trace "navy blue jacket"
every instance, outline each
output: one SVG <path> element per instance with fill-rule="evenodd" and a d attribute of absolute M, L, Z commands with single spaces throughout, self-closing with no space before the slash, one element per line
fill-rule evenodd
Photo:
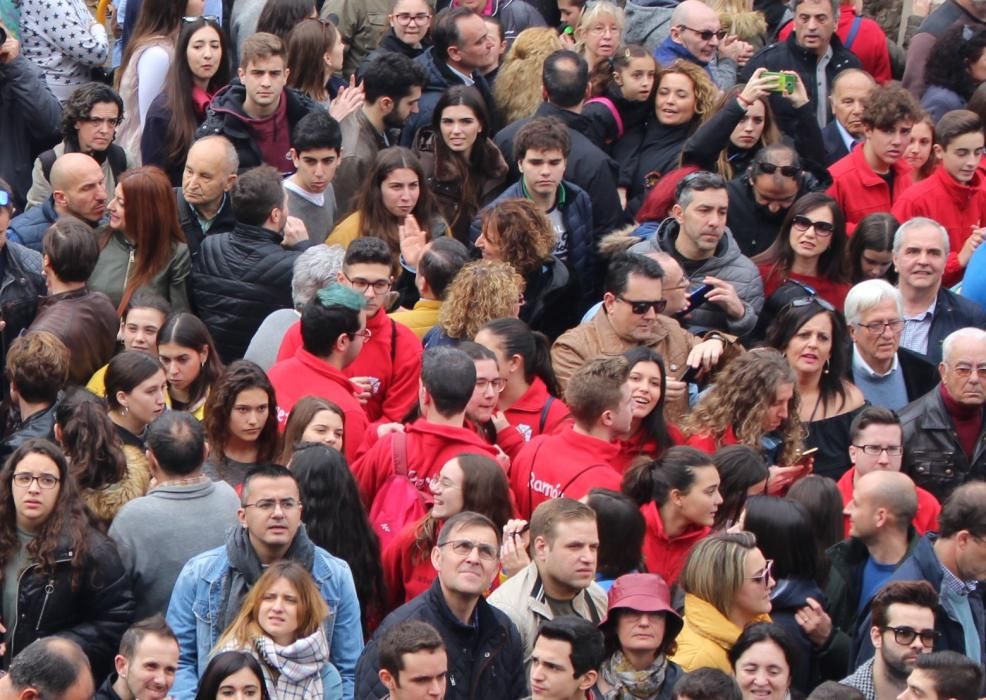
<path fill-rule="evenodd" d="M 58 219 L 58 215 L 54 208 L 54 200 L 50 197 L 41 205 L 33 208 L 15 217 L 10 222 L 7 234 L 8 240 L 22 245 L 37 252 L 42 252 L 42 241 L 44 233 Z"/>
<path fill-rule="evenodd" d="M 946 337 L 954 331 L 966 327 L 986 328 L 986 310 L 975 302 L 969 299 L 961 297 L 942 287 L 938 292 L 936 305 L 929 332 L 927 349 L 925 354 L 928 361 L 936 365 L 942 360 L 942 345 Z"/>

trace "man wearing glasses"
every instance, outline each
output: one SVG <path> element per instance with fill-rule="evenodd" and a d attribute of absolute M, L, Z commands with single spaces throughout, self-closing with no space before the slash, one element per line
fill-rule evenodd
<path fill-rule="evenodd" d="M 469 511 L 463 511 L 449 518 L 442 527 L 436 546 L 431 550 L 431 562 L 437 573 L 437 578 L 428 590 L 391 613 L 378 628 L 360 658 L 356 673 L 356 698 L 386 697 L 387 691 L 379 678 L 379 639 L 393 626 L 408 620 L 418 620 L 431 624 L 443 639 L 448 657 L 448 698 L 467 698 L 496 700 L 524 697 L 526 684 L 522 671 L 524 658 L 520 635 L 508 616 L 488 603 L 484 595 L 498 573 L 501 536 L 495 525 L 485 516 Z"/>
<path fill-rule="evenodd" d="M 301 525 L 302 509 L 299 487 L 294 475 L 284 466 L 268 464 L 255 466 L 247 474 L 242 487 L 241 506 L 237 513 L 240 525 L 228 531 L 225 544 L 193 557 L 183 568 L 177 579 L 168 608 L 167 620 L 179 641 L 180 657 L 172 695 L 177 698 L 191 698 L 221 633 L 235 618 L 245 596 L 269 564 L 286 559 L 297 561 L 311 573 L 332 613 L 328 619 L 326 635 L 330 645 L 330 660 L 343 678 L 343 697 L 353 698 L 355 664 L 363 648 L 359 605 L 351 572 L 346 564 L 312 542 Z"/>
<path fill-rule="evenodd" d="M 753 47 L 734 36 L 727 36 L 727 31 L 722 29 L 718 12 L 699 0 L 683 0 L 674 10 L 671 16 L 670 34 L 655 50 L 654 55 L 660 65 L 668 66 L 676 60 L 680 59 L 702 66 L 720 89 L 727 90 L 736 83 L 737 66 L 742 67 L 753 54 Z"/>
<path fill-rule="evenodd" d="M 934 630 L 941 636 L 931 642 L 936 651 L 947 650 L 961 653 L 981 665 L 986 647 L 983 600 L 977 582 L 986 580 L 986 483 L 975 482 L 966 484 L 956 489 L 945 503 L 939 519 L 939 532 L 926 534 L 890 578 L 890 582 L 926 581 L 936 590 L 936 597 Z M 857 668 L 874 655 L 874 643 L 870 631 L 876 623 L 867 615 L 858 627 L 854 637 L 850 668 Z"/>
<path fill-rule="evenodd" d="M 958 486 L 968 481 L 986 479 L 986 422 L 983 411 L 986 400 L 986 330 L 979 328 L 964 328 L 950 334 L 943 343 L 943 359 L 939 366 L 941 381 L 938 386 L 903 409 L 901 414 L 906 452 L 904 471 L 912 475 L 915 481 L 943 500 Z"/>
<path fill-rule="evenodd" d="M 899 291 L 883 279 L 871 279 L 855 285 L 846 296 L 844 310 L 852 342 L 851 379 L 870 403 L 897 411 L 934 388 L 938 381 L 936 368 L 922 356 L 900 346 L 904 324 L 902 299 Z"/>
<path fill-rule="evenodd" d="M 907 686 L 907 679 L 920 655 L 930 653 L 940 634 L 935 629 L 935 609 L 937 605 L 937 596 L 933 587 L 925 581 L 898 581 L 887 585 L 878 592 L 871 604 L 873 622 L 869 635 L 876 651 L 873 657 L 840 683 L 860 690 L 867 700 L 895 700 Z"/>

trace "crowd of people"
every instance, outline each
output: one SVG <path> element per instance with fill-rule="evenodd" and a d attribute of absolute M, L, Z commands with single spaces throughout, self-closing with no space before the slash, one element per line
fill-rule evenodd
<path fill-rule="evenodd" d="M 527 700 L 976 700 L 986 695 L 986 152 L 986 8 L 980 0 L 249 0 L 0 0 L 0 635 L 0 699 Z"/>

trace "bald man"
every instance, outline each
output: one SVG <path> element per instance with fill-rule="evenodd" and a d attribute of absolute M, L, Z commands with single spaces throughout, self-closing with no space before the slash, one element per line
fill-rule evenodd
<path fill-rule="evenodd" d="M 920 541 L 920 537 L 911 525 L 919 505 L 914 482 L 906 475 L 898 471 L 877 469 L 859 477 L 853 488 L 853 495 L 844 511 L 850 521 L 850 537 L 828 549 L 831 569 L 825 593 L 829 603 L 828 612 L 833 626 L 839 633 L 846 652 L 859 615 L 866 613 L 866 605 L 879 588 L 887 581 Z"/>
<path fill-rule="evenodd" d="M 716 84 L 724 90 L 735 85 L 737 68 L 745 64 L 753 53 L 753 47 L 722 30 L 718 13 L 700 0 L 684 0 L 672 11 L 670 35 L 657 47 L 654 56 L 662 66 L 668 66 L 676 60 L 681 59 L 694 63 L 704 68 Z"/>
<path fill-rule="evenodd" d="M 862 119 L 866 99 L 876 84 L 875 80 L 866 72 L 860 69 L 852 68 L 837 74 L 832 83 L 832 88 L 829 99 L 834 119 L 828 123 L 822 131 L 826 155 L 826 166 L 830 165 L 848 154 L 857 143 L 861 143 L 864 138 Z"/>
<path fill-rule="evenodd" d="M 53 192 L 50 198 L 40 206 L 34 208 L 12 219 L 8 233 L 8 239 L 40 252 L 43 234 L 59 217 L 68 215 L 80 219 L 93 227 L 98 226 L 105 212 L 107 200 L 104 172 L 98 162 L 88 155 L 80 153 L 67 153 L 58 158 L 52 166 L 50 180 Z"/>
<path fill-rule="evenodd" d="M 185 234 L 190 253 L 193 257 L 198 254 L 202 241 L 206 235 L 230 232 L 236 227 L 229 194 L 236 180 L 239 162 L 235 146 L 222 135 L 211 135 L 195 141 L 189 150 L 180 188 L 175 188 L 180 224 Z"/>
<path fill-rule="evenodd" d="M 95 686 L 87 657 L 77 643 L 68 639 L 57 637 L 46 637 L 35 641 L 20 651 L 11 663 L 8 674 L 0 678 L 0 700 L 35 700 L 41 698 L 52 700 L 88 700 L 94 696 Z"/>

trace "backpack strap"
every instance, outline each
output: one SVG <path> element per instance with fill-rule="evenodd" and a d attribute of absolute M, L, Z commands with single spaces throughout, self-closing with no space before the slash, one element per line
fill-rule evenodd
<path fill-rule="evenodd" d="M 556 398 L 550 394 L 544 405 L 541 412 L 539 422 L 539 434 L 543 434 L 550 409 L 555 399 Z"/>
<path fill-rule="evenodd" d="M 54 149 L 49 149 L 39 155 L 39 159 L 42 167 L 42 172 L 46 181 L 50 182 L 50 173 L 56 159 Z"/>
<path fill-rule="evenodd" d="M 586 100 L 584 104 L 598 103 L 606 107 L 613 117 L 617 128 L 617 138 L 622 138 L 625 132 L 623 120 L 618 110 L 612 100 L 607 97 L 595 97 Z"/>
<path fill-rule="evenodd" d="M 402 431 L 394 432 L 391 445 L 394 468 L 395 474 L 407 478 L 408 474 L 407 443 L 407 437 L 406 433 Z"/>
<path fill-rule="evenodd" d="M 850 50 L 857 36 L 862 23 L 862 16 L 856 15 L 853 20 L 850 29 L 850 31 L 844 44 L 845 48 Z"/>

